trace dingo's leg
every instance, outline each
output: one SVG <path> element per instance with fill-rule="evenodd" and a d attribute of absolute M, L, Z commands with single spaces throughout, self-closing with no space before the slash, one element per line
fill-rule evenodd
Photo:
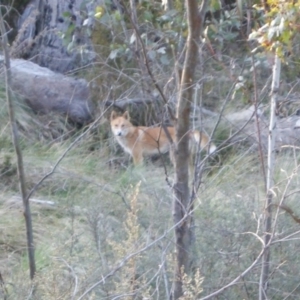
<path fill-rule="evenodd" d="M 170 160 L 173 165 L 174 168 L 175 166 L 175 156 L 174 151 L 175 151 L 174 147 L 175 146 L 171 147 L 170 146 L 169 153 Z"/>
<path fill-rule="evenodd" d="M 134 165 L 139 165 L 143 163 L 143 156 L 141 151 L 133 151 L 132 154 Z"/>

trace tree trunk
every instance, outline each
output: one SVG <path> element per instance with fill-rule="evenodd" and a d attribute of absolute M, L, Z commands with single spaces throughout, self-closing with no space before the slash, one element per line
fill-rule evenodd
<path fill-rule="evenodd" d="M 193 97 L 193 92 L 194 76 L 198 60 L 198 45 L 200 41 L 201 25 L 202 27 L 201 11 L 205 10 L 207 0 L 203 0 L 200 13 L 198 7 L 198 1 L 194 0 L 186 0 L 189 31 L 187 42 L 187 48 L 185 56 L 185 60 L 181 79 L 176 118 L 177 118 L 176 129 L 176 136 L 174 156 L 175 166 L 175 180 L 173 190 L 173 218 L 175 225 L 176 255 L 175 278 L 173 292 L 173 299 L 178 299 L 183 295 L 182 286 L 182 273 L 188 273 L 191 266 L 190 263 L 190 246 L 191 242 L 190 238 L 191 210 L 189 183 L 189 140 L 188 136 L 190 109 Z"/>
<path fill-rule="evenodd" d="M 23 204 L 24 210 L 24 214 L 26 226 L 27 243 L 29 262 L 30 274 L 30 278 L 33 279 L 36 271 L 34 253 L 33 233 L 31 215 L 29 200 L 27 197 L 26 188 L 25 177 L 23 165 L 23 161 L 22 154 L 19 143 L 17 124 L 16 123 L 12 98 L 11 87 L 11 73 L 10 60 L 7 46 L 8 42 L 4 22 L 2 15 L 1 8 L 0 10 L 0 26 L 2 38 L 3 48 L 5 61 L 4 62 L 4 67 L 6 90 L 6 94 L 8 105 L 9 114 L 12 133 L 12 137 L 15 150 L 17 158 L 17 164 L 18 176 L 20 188 Z"/>
<path fill-rule="evenodd" d="M 270 253 L 269 242 L 271 237 L 272 219 L 272 214 L 271 205 L 273 198 L 274 177 L 275 157 L 275 150 L 276 128 L 276 103 L 280 81 L 280 77 L 281 63 L 280 58 L 276 54 L 273 69 L 273 75 L 271 93 L 271 103 L 270 122 L 269 126 L 268 147 L 268 158 L 266 188 L 266 198 L 264 220 L 263 227 L 264 225 L 264 238 L 265 250 L 264 254 L 262 258 L 262 266 L 259 289 L 259 300 L 267 299 L 268 278 L 269 274 L 270 257 Z"/>

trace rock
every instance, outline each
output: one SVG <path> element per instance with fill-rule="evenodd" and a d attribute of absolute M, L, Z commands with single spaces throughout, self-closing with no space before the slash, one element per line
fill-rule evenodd
<path fill-rule="evenodd" d="M 87 82 L 83 79 L 78 79 L 62 75 L 40 66 L 32 62 L 20 59 L 11 59 L 12 85 L 12 90 L 23 98 L 25 98 L 28 105 L 37 113 L 44 113 L 46 114 L 53 111 L 67 116 L 72 121 L 79 124 L 83 124 L 92 121 L 92 116 L 93 106 L 90 97 L 90 93 Z M 4 57 L 0 55 L 0 61 L 3 61 Z"/>
<path fill-rule="evenodd" d="M 296 115 L 295 115 L 284 118 L 279 118 L 277 124 L 277 132 L 278 136 L 276 140 L 276 143 L 277 149 L 284 148 L 291 148 L 295 146 L 300 146 L 300 137 L 299 139 L 300 128 L 296 125 L 300 123 L 300 117 Z"/>
<path fill-rule="evenodd" d="M 252 105 L 251 107 L 241 111 L 237 113 L 226 115 L 224 119 L 228 122 L 228 126 L 232 127 L 234 132 L 238 131 L 241 128 L 243 128 L 240 133 L 232 138 L 230 142 L 237 142 L 242 140 L 254 145 L 258 145 L 258 135 L 257 131 L 258 125 L 261 138 L 262 147 L 265 152 L 267 152 L 268 142 L 269 120 L 266 118 L 261 110 L 258 110 L 258 119 L 256 123 L 254 112 L 254 108 Z M 277 122 L 275 134 L 275 149 L 278 151 L 285 148 L 300 147 L 300 140 L 299 136 L 300 128 L 300 116 L 296 115 L 287 117 L 283 118 L 277 118 Z M 244 125 L 247 123 L 246 127 Z"/>
<path fill-rule="evenodd" d="M 46 1 L 42 0 L 31 0 L 22 12 L 18 22 L 17 35 L 11 47 L 11 57 L 18 58 L 29 59 L 37 64 L 48 68 L 56 72 L 63 73 L 74 70 L 89 64 L 95 59 L 95 54 L 91 40 L 88 34 L 87 26 L 83 26 L 84 21 L 83 16 L 87 16 L 94 12 L 95 4 L 91 6 L 80 0 L 50 0 Z"/>

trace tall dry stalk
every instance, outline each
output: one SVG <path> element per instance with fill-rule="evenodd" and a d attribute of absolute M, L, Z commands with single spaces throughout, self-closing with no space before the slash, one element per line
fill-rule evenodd
<path fill-rule="evenodd" d="M 26 227 L 27 243 L 28 256 L 29 260 L 30 278 L 33 279 L 36 271 L 34 252 L 33 232 L 32 225 L 32 221 L 29 201 L 29 197 L 27 197 L 26 184 L 23 162 L 22 152 L 20 146 L 19 141 L 17 124 L 15 119 L 14 106 L 12 98 L 11 83 L 12 79 L 10 61 L 9 53 L 7 45 L 8 45 L 7 34 L 3 17 L 1 9 L 0 10 L 0 28 L 2 39 L 2 43 L 4 55 L 4 68 L 6 91 L 6 95 L 8 107 L 11 129 L 12 138 L 15 151 L 17 159 L 17 165 L 19 185 L 21 195 L 23 203 L 24 214 Z"/>

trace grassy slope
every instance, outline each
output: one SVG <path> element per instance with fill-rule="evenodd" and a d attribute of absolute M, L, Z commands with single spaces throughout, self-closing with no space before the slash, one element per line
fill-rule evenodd
<path fill-rule="evenodd" d="M 99 144 L 92 134 L 87 134 L 66 156 L 53 175 L 45 181 L 35 194 L 33 198 L 54 201 L 56 207 L 47 207 L 36 204 L 32 205 L 34 232 L 36 245 L 37 277 L 38 288 L 34 299 L 70 299 L 75 291 L 78 298 L 86 288 L 106 275 L 120 261 L 127 255 L 149 244 L 166 232 L 166 236 L 134 259 L 129 260 L 124 266 L 91 294 L 91 299 L 110 299 L 117 295 L 139 288 L 138 295 L 155 299 L 165 299 L 167 280 L 170 287 L 172 278 L 173 232 L 168 230 L 172 227 L 172 196 L 171 189 L 166 182 L 164 169 L 149 162 L 146 167 L 136 169 L 111 166 L 108 162 L 114 157 L 108 143 Z M 195 213 L 197 265 L 205 277 L 202 286 L 206 294 L 229 282 L 251 263 L 260 250 L 260 243 L 251 232 L 256 232 L 264 200 L 263 185 L 257 154 L 233 153 L 209 175 L 205 175 L 197 198 Z M 20 202 L 13 199 L 18 193 L 15 159 L 10 139 L 8 121 L 2 94 L 0 138 L 0 269 L 9 299 L 24 299 L 30 294 L 26 250 L 24 222 Z M 18 120 L 22 127 L 21 136 L 28 187 L 32 188 L 53 166 L 74 138 L 64 141 L 50 142 L 39 135 L 45 128 L 45 123 L 22 108 L 18 106 Z M 275 299 L 280 299 L 294 288 L 298 281 L 299 241 L 279 243 L 274 247 L 271 288 Z M 237 285 L 225 293 L 227 299 L 256 299 L 259 271 L 258 267 Z M 280 198 L 288 177 L 297 163 L 298 157 L 286 152 L 278 156 L 277 182 L 281 182 L 275 192 Z M 279 224 L 276 234 L 283 236 L 297 230 L 298 226 L 284 213 L 280 211 Z M 296 193 L 287 199 L 287 204 L 297 210 Z M 136 202 L 132 201 L 136 186 L 140 181 L 140 187 Z M 298 180 L 296 175 L 289 190 L 297 189 Z M 172 182 L 172 170 L 169 165 L 168 171 Z M 0 288 L 0 295 L 5 291 Z"/>

